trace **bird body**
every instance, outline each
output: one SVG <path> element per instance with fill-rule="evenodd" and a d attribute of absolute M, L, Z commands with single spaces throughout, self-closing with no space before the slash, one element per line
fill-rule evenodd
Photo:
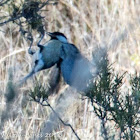
<path fill-rule="evenodd" d="M 51 67 L 57 63 L 59 62 L 60 58 L 60 52 L 62 45 L 62 43 L 58 40 L 52 41 L 54 40 L 51 40 L 42 46 L 44 46 L 44 49 L 40 51 L 40 53 L 42 56 L 41 60 L 42 59 L 44 63 L 44 65 L 43 69 L 46 69 Z"/>
<path fill-rule="evenodd" d="M 48 42 L 43 45 L 40 45 L 40 41 L 39 40 L 38 47 L 41 49 L 34 54 L 35 58 L 34 63 L 35 61 L 35 65 L 32 70 L 24 79 L 25 80 L 31 76 L 35 73 L 44 69 L 50 68 L 51 67 L 56 64 L 59 68 L 61 72 L 65 82 L 71 86 L 74 87 L 79 90 L 82 91 L 85 89 L 88 82 L 91 78 L 92 76 L 90 70 L 91 63 L 83 56 L 75 45 L 69 43 L 67 40 L 66 36 L 63 34 L 58 32 L 50 33 L 49 32 L 47 33 L 51 38 Z"/>

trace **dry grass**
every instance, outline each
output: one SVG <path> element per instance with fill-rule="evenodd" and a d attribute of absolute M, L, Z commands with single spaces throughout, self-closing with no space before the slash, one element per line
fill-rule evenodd
<path fill-rule="evenodd" d="M 58 6 L 49 6 L 45 9 L 50 10 L 43 13 L 46 17 L 46 30 L 51 32 L 56 31 L 64 32 L 70 42 L 74 43 L 89 60 L 95 47 L 101 47 L 105 46 L 109 48 L 108 51 L 110 63 L 115 62 L 114 66 L 116 71 L 127 71 L 132 74 L 140 70 L 140 17 L 139 19 L 140 11 L 140 0 L 126 0 L 122 1 L 116 0 L 59 0 Z M 29 140 L 30 138 L 34 139 L 39 132 L 41 126 L 46 119 L 50 112 L 50 110 L 35 103 L 29 101 L 28 94 L 29 89 L 33 87 L 33 83 L 31 78 L 24 86 L 17 90 L 18 95 L 14 101 L 13 100 L 10 116 L 5 122 L 3 131 L 5 135 L 5 139 L 21 140 L 22 139 Z M 0 85 L 1 83 L 0 95 L 1 99 L 0 104 L 0 115 L 6 107 L 6 102 L 4 98 L 4 94 L 7 86 L 9 69 L 12 68 L 13 80 L 17 81 L 27 74 L 31 69 L 31 58 L 27 52 L 29 45 L 20 35 L 16 26 L 10 23 L 0 28 L 1 30 L 7 33 L 0 32 L 0 40 L 1 44 L 0 51 L 1 52 L 0 59 Z M 92 108 L 88 100 L 81 101 L 79 98 L 76 103 L 72 104 L 65 116 L 65 120 L 69 122 L 77 132 L 77 133 L 82 140 L 100 140 L 102 139 L 100 131 L 100 122 L 92 111 Z M 76 139 L 68 127 L 61 126 L 57 132 L 62 131 L 61 135 L 55 135 L 54 139 L 72 140 Z M 49 69 L 45 71 L 35 75 L 42 83 L 47 83 Z M 59 94 L 50 97 L 50 102 L 54 107 L 55 101 L 59 95 L 66 88 L 62 86 Z M 38 37 L 36 34 L 34 38 L 37 43 Z"/>

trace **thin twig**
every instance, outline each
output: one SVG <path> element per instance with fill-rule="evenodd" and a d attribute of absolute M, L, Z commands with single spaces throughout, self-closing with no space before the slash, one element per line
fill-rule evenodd
<path fill-rule="evenodd" d="M 37 100 L 34 101 L 36 102 L 42 105 L 42 106 L 46 106 L 50 107 L 50 108 L 57 117 L 61 122 L 63 125 L 70 127 L 74 134 L 77 138 L 79 140 L 81 139 L 79 137 L 71 125 L 66 123 L 62 120 L 58 114 L 49 103 L 47 100 L 43 100 L 48 104 L 43 104 L 43 101 L 41 102 Z"/>
<path fill-rule="evenodd" d="M 0 4 L 0 6 L 2 6 L 7 3 L 9 3 L 7 2 L 11 0 L 6 0 L 5 2 L 1 1 Z"/>
<path fill-rule="evenodd" d="M 40 6 L 38 10 L 42 9 L 42 8 L 48 4 L 49 4 L 50 1 L 53 1 L 51 0 L 47 0 L 46 2 L 42 2 L 44 3 Z M 54 3 L 55 3 L 55 2 L 54 1 Z"/>
<path fill-rule="evenodd" d="M 18 19 L 22 17 L 20 16 L 22 15 L 18 16 L 14 18 L 15 17 L 10 18 L 7 20 L 3 22 L 0 22 L 0 26 L 1 26 L 10 22 Z"/>

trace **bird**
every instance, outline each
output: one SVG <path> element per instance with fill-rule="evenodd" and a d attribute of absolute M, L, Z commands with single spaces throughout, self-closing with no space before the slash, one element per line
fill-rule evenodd
<path fill-rule="evenodd" d="M 91 65 L 89 61 L 83 56 L 78 48 L 73 44 L 68 42 L 67 38 L 63 33 L 59 32 L 45 32 L 50 36 L 50 40 L 43 45 L 40 44 L 40 43 L 43 38 L 43 35 L 37 45 L 40 49 L 32 55 L 36 56 L 35 57 L 34 64 L 35 64 L 32 70 L 23 80 L 24 81 L 25 81 L 34 74 L 42 70 L 47 69 L 55 65 L 55 63 L 60 70 L 65 82 L 69 85 L 81 91 L 82 91 L 85 89 L 88 82 L 91 79 L 92 75 L 90 71 L 90 67 Z"/>

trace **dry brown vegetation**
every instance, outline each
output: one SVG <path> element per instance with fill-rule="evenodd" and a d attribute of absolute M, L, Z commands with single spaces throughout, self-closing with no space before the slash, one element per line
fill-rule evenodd
<path fill-rule="evenodd" d="M 137 71 L 138 73 L 140 69 L 140 20 L 139 16 L 140 14 L 140 0 L 74 0 L 59 0 L 58 5 L 49 5 L 44 8 L 43 16 L 45 16 L 45 24 L 46 30 L 51 32 L 56 31 L 63 32 L 67 37 L 69 41 L 76 45 L 89 60 L 95 47 L 108 47 L 108 52 L 110 63 L 115 63 L 113 66 L 116 71 L 123 72 L 127 71 L 128 73 L 133 74 Z M 31 69 L 31 57 L 27 52 L 29 44 L 21 35 L 17 26 L 13 23 L 8 23 L 8 24 L 0 27 L 0 82 L 1 86 L 0 91 L 0 115 L 4 116 L 2 120 L 4 124 L 3 130 L 5 139 L 10 139 L 19 140 L 23 139 L 27 140 L 31 139 L 35 139 L 40 130 L 41 126 L 48 117 L 51 111 L 49 108 L 40 105 L 34 102 L 29 101 L 29 90 L 33 88 L 34 84 L 33 80 L 38 80 L 43 84 L 47 85 L 51 69 L 40 72 L 36 74 L 35 78 L 31 78 L 27 83 L 13 91 L 16 97 L 12 102 L 6 102 L 4 94 L 7 93 L 9 74 L 13 74 L 13 81 L 15 82 L 28 74 Z M 100 122 L 94 113 L 89 100 L 88 99 L 82 100 L 80 98 L 72 101 L 71 105 L 63 115 L 63 120 L 71 124 L 79 136 L 83 140 L 102 140 L 100 128 Z M 55 139 L 72 140 L 76 139 L 71 130 L 71 129 L 62 125 L 53 133 L 60 133 L 50 138 L 51 139 Z M 55 102 L 68 86 L 62 82 L 61 87 L 58 94 L 52 95 L 49 99 L 50 105 L 55 106 Z M 36 32 L 34 34 L 34 41 L 33 48 L 36 48 L 36 44 L 40 38 Z M 5 11 L 1 10 L 0 12 L 6 15 Z M 49 39 L 45 36 L 44 42 Z M 115 133 L 119 132 L 117 127 Z M 126 79 L 126 88 L 127 84 L 128 79 Z M 4 112 L 5 108 L 8 112 Z M 138 135 L 138 139 L 140 139 L 140 135 Z M 117 140 L 117 134 L 115 138 Z"/>

